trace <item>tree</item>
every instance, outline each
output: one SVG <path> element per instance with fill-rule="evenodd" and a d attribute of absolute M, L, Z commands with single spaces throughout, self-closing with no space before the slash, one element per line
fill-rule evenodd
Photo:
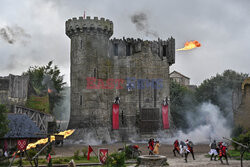
<path fill-rule="evenodd" d="M 216 76 L 209 79 L 204 80 L 201 85 L 197 88 L 196 93 L 196 97 L 199 102 L 209 101 L 214 104 L 218 106 L 223 113 L 223 115 L 227 117 L 227 116 L 232 115 L 232 94 L 234 90 L 239 90 L 241 87 L 242 82 L 248 77 L 248 74 L 238 73 L 232 70 L 226 70 L 221 74 L 217 74 Z"/>
<path fill-rule="evenodd" d="M 4 137 L 4 136 L 8 131 L 8 122 L 9 122 L 7 118 L 7 113 L 8 111 L 5 105 L 1 104 L 0 105 L 0 137 Z"/>
<path fill-rule="evenodd" d="M 50 111 L 52 111 L 56 103 L 60 101 L 61 97 L 60 93 L 63 89 L 63 86 L 67 83 L 62 81 L 64 76 L 59 73 L 61 73 L 57 65 L 52 66 L 53 62 L 54 61 L 50 61 L 47 65 L 43 66 L 38 66 L 30 67 L 27 72 L 23 73 L 29 75 L 31 84 L 35 91 L 37 95 L 43 95 L 49 93 L 49 99 L 50 107 Z"/>
<path fill-rule="evenodd" d="M 180 129 L 185 130 L 189 128 L 188 124 L 187 117 L 186 118 L 188 112 L 193 112 L 195 111 L 196 101 L 194 94 L 194 92 L 193 92 L 186 87 L 181 85 L 174 81 L 171 81 L 170 88 L 170 96 L 171 106 L 170 104 L 171 114 L 173 122 L 177 129 Z"/>

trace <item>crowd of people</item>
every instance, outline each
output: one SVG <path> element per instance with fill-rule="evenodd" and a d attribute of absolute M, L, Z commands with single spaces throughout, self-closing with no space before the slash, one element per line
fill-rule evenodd
<path fill-rule="evenodd" d="M 174 156 L 177 156 L 176 153 L 182 157 L 184 156 L 185 158 L 185 162 L 187 162 L 187 159 L 190 152 L 194 161 L 195 160 L 194 151 L 193 146 L 194 148 L 194 146 L 193 142 L 187 139 L 184 143 L 184 141 L 180 141 L 177 139 L 175 139 L 173 146 L 174 144 L 173 152 Z M 214 160 L 215 162 L 218 155 L 221 163 L 223 163 L 223 157 L 225 158 L 226 162 L 226 164 L 228 164 L 228 160 L 227 145 L 223 142 L 218 142 L 218 144 L 215 140 L 209 145 L 210 149 L 209 155 L 211 156 L 211 161 Z M 149 155 L 152 155 L 159 154 L 159 148 L 160 146 L 159 141 L 155 141 L 152 137 L 148 142 Z"/>

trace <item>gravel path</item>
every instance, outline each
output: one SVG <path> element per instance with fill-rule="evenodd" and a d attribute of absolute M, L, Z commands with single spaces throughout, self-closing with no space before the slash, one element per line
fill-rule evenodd
<path fill-rule="evenodd" d="M 184 158 L 180 156 L 174 157 L 172 152 L 173 146 L 171 145 L 165 144 L 161 144 L 160 149 L 160 154 L 166 156 L 168 160 L 166 161 L 171 165 L 169 166 L 180 167 L 189 167 L 193 166 L 198 167 L 216 167 L 227 166 L 220 163 L 220 161 L 210 161 L 210 159 L 205 157 L 205 155 L 209 152 L 209 148 L 207 144 L 203 144 L 195 145 L 194 148 L 195 156 L 196 160 L 193 160 L 191 154 L 188 157 L 188 163 L 185 163 Z M 73 156 L 76 150 L 80 150 L 85 147 L 86 149 L 87 145 L 75 144 L 66 144 L 62 147 L 55 147 L 54 149 L 56 153 L 55 157 L 69 156 Z M 117 151 L 118 148 L 122 148 L 124 145 L 124 143 L 114 143 L 112 144 L 100 145 L 96 146 L 92 146 L 93 150 L 97 153 L 98 153 L 98 148 L 108 148 L 110 153 Z M 147 144 L 145 143 L 138 143 L 139 148 L 142 152 L 143 155 L 148 154 Z M 236 160 L 229 159 L 229 161 L 230 167 L 240 167 L 240 161 Z M 244 167 L 250 167 L 250 161 L 243 161 Z M 93 152 L 91 155 L 94 156 Z M 126 143 L 129 144 L 131 143 Z"/>

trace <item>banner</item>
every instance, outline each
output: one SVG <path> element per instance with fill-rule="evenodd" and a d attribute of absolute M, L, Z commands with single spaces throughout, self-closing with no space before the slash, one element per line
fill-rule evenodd
<path fill-rule="evenodd" d="M 89 144 L 88 149 L 87 160 L 90 160 L 90 154 L 93 150 L 91 146 Z"/>
<path fill-rule="evenodd" d="M 17 140 L 17 144 L 18 150 L 22 151 L 26 149 L 27 145 L 27 139 L 23 139 L 21 140 Z"/>
<path fill-rule="evenodd" d="M 100 163 L 105 164 L 108 157 L 108 149 L 106 148 L 100 148 L 98 152 L 98 156 Z"/>
<path fill-rule="evenodd" d="M 169 125 L 168 114 L 168 105 L 162 105 L 162 113 L 163 125 L 163 129 L 169 129 Z"/>
<path fill-rule="evenodd" d="M 112 114 L 113 118 L 112 116 L 113 129 L 119 129 L 119 104 L 113 104 L 112 110 L 113 110 Z"/>

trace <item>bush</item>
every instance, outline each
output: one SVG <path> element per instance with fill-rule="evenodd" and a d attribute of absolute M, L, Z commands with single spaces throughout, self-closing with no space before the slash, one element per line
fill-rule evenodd
<path fill-rule="evenodd" d="M 74 159 L 75 160 L 79 160 L 80 158 L 79 153 L 81 152 L 78 150 L 74 152 L 73 160 Z"/>
<path fill-rule="evenodd" d="M 232 132 L 232 137 L 237 137 L 241 134 L 243 133 L 243 127 L 242 126 L 238 126 L 234 128 Z"/>
<path fill-rule="evenodd" d="M 237 137 L 236 137 L 232 139 L 244 145 L 250 145 L 250 131 L 249 131 L 246 133 L 242 134 Z M 239 145 L 233 142 L 232 145 L 236 151 L 238 149 Z"/>
<path fill-rule="evenodd" d="M 34 149 L 29 149 L 27 152 L 27 153 L 29 157 L 30 158 L 34 157 L 37 153 L 38 151 Z"/>
<path fill-rule="evenodd" d="M 107 163 L 106 165 L 109 167 L 125 167 L 125 152 L 115 152 L 117 153 L 113 153 L 108 156 Z"/>
<path fill-rule="evenodd" d="M 82 151 L 83 155 L 83 158 L 86 158 L 87 157 L 88 149 L 87 147 L 83 147 Z"/>

